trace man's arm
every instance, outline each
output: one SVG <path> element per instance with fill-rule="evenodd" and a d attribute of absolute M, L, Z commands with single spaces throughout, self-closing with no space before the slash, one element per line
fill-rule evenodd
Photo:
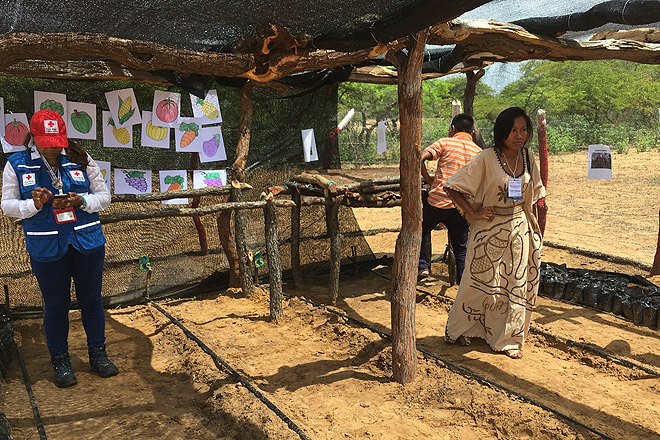
<path fill-rule="evenodd" d="M 428 172 L 426 165 L 426 161 L 431 160 L 432 156 L 430 152 L 426 149 L 422 151 L 421 158 L 421 173 L 424 180 L 427 184 L 431 185 L 433 181 Z"/>

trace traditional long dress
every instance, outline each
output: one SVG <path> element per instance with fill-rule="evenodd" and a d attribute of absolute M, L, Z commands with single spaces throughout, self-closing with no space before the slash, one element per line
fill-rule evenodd
<path fill-rule="evenodd" d="M 493 205 L 495 212 L 494 221 L 479 220 L 471 224 L 464 272 L 455 302 L 449 314 L 446 330 L 446 338 L 450 343 L 462 336 L 484 338 L 493 350 L 500 351 L 522 348 L 529 327 L 539 288 L 542 239 L 538 223 L 533 212 L 534 204 L 546 195 L 533 155 L 527 148 L 522 148 L 523 173 L 518 177 L 522 179 L 522 200 L 514 201 L 508 195 L 509 176 L 493 147 L 482 151 L 448 181 L 446 187 L 462 193 L 475 210 Z"/>

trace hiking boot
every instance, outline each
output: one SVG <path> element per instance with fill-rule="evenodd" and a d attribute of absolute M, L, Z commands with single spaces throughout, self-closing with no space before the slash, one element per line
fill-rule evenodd
<path fill-rule="evenodd" d="M 427 269 L 421 269 L 423 270 L 419 270 L 417 279 L 420 280 L 422 280 L 430 276 L 430 271 Z"/>
<path fill-rule="evenodd" d="M 51 364 L 52 364 L 55 376 L 55 382 L 58 387 L 65 388 L 75 385 L 77 380 L 71 366 L 70 358 L 68 352 L 63 354 L 51 356 Z"/>
<path fill-rule="evenodd" d="M 118 369 L 108 358 L 106 353 L 105 346 L 88 349 L 89 355 L 89 360 L 91 371 L 98 374 L 100 377 L 107 378 L 118 374 Z"/>

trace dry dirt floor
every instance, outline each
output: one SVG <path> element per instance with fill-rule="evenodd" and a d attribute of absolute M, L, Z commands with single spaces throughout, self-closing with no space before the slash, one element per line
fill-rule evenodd
<path fill-rule="evenodd" d="M 296 297 L 284 299 L 284 318 L 279 325 L 269 321 L 268 292 L 260 290 L 248 299 L 235 289 L 199 294 L 196 298 L 158 303 L 261 392 L 291 424 L 311 439 L 660 439 L 660 377 L 532 331 L 519 361 L 491 351 L 486 344 L 475 341 L 469 348 L 446 344 L 442 338 L 451 300 L 457 289 L 449 285 L 445 264 L 437 262 L 432 276 L 419 284 L 419 291 L 416 307 L 417 346 L 443 361 L 418 352 L 416 380 L 404 386 L 392 381 L 391 343 L 385 337 L 302 299 L 327 304 L 327 277 L 305 277 L 305 287 L 284 286 L 284 291 Z M 190 339 L 152 304 L 107 311 L 107 352 L 121 370 L 117 377 L 102 379 L 88 372 L 84 334 L 78 312 L 71 312 L 70 349 L 79 384 L 63 391 L 54 385 L 40 320 L 16 320 L 15 330 L 47 437 L 54 439 L 296 439 L 300 436 Z M 542 259 L 576 268 L 589 268 L 632 274 L 647 274 L 656 250 L 660 196 L 659 152 L 613 155 L 613 181 L 586 180 L 586 152 L 551 156 L 547 203 L 550 209 Z M 660 371 L 660 333 L 656 330 L 643 327 L 609 314 L 540 297 L 532 325 L 561 336 L 586 343 L 653 370 Z M 370 270 L 342 273 L 337 311 L 390 333 L 389 265 Z M 12 362 L 8 380 L 1 383 L 2 406 L 17 440 L 40 438 L 18 362 Z M 355 214 L 362 229 L 400 226 L 400 210 L 388 209 L 355 209 Z M 334 175 L 348 180 L 398 174 L 397 168 L 339 170 Z M 388 233 L 367 238 L 376 255 L 393 255 L 397 233 Z M 435 230 L 432 241 L 436 255 L 445 249 L 447 233 Z M 614 258 L 587 256 L 560 247 L 611 254 Z M 515 393 L 507 392 L 457 369 L 464 368 Z"/>

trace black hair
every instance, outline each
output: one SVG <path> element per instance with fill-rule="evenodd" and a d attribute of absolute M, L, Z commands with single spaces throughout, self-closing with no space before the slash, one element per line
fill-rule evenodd
<path fill-rule="evenodd" d="M 474 128 L 474 121 L 473 117 L 465 113 L 461 113 L 454 116 L 450 125 L 460 132 L 472 133 Z"/>
<path fill-rule="evenodd" d="M 523 146 L 526 147 L 532 138 L 533 130 L 532 121 L 522 108 L 516 107 L 511 107 L 502 111 L 497 118 L 493 128 L 494 146 L 497 151 L 501 153 L 505 145 L 504 142 L 509 135 L 513 127 L 515 121 L 518 117 L 522 117 L 525 119 L 527 127 L 527 137 Z"/>
<path fill-rule="evenodd" d="M 84 148 L 71 139 L 67 137 L 68 143 L 68 147 L 66 153 L 68 159 L 72 162 L 77 164 L 82 165 L 81 170 L 84 172 L 89 164 L 88 155 Z M 23 144 L 27 150 L 31 150 L 30 143 L 32 141 L 34 141 L 33 135 L 28 131 Z"/>

